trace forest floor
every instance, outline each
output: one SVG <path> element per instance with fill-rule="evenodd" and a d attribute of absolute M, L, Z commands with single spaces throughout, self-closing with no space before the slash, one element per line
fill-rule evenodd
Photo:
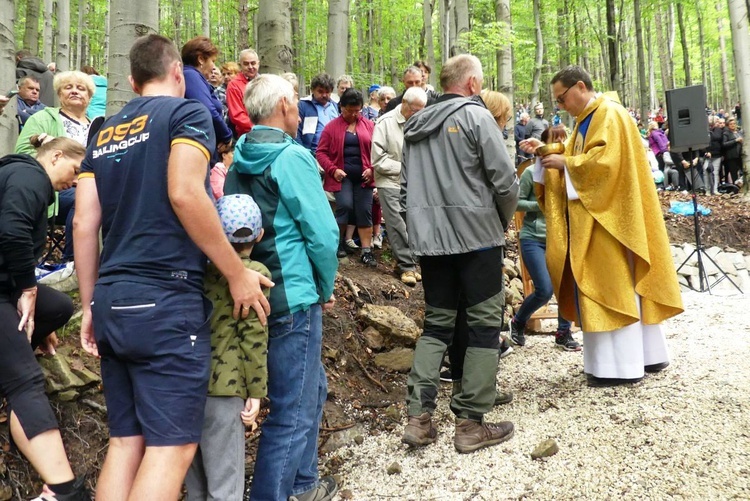
<path fill-rule="evenodd" d="M 323 356 L 328 376 L 329 394 L 320 435 L 321 446 L 333 435 L 356 426 L 364 430 L 367 437 L 388 434 L 399 429 L 403 423 L 406 374 L 385 372 L 371 363 L 374 353 L 367 347 L 362 334 L 364 327 L 357 317 L 357 308 L 350 288 L 342 278 L 336 282 L 336 308 L 324 316 Z M 53 398 L 52 403 L 57 413 L 68 454 L 76 472 L 85 475 L 93 486 L 106 453 L 108 439 L 103 395 L 100 387 L 89 390 L 79 401 L 63 402 Z M 370 304 L 395 306 L 421 326 L 424 318 L 422 285 L 411 288 L 403 285 L 391 271 L 393 266 L 389 251 L 377 251 L 379 263 L 376 269 L 366 268 L 355 259 L 341 264 L 339 273 L 358 287 L 360 297 Z M 701 217 L 701 237 L 706 247 L 716 246 L 750 253 L 750 203 L 738 196 L 699 196 L 699 204 L 712 210 L 710 215 Z M 2 407 L 0 416 L 0 501 L 7 499 L 30 499 L 41 492 L 41 481 L 18 452 L 11 450 L 8 439 L 7 417 Z M 693 217 L 678 216 L 669 212 L 670 202 L 691 200 L 688 195 L 677 193 L 661 193 L 660 198 L 671 243 L 695 242 Z M 62 343 L 61 352 L 65 353 L 71 365 L 82 364 L 98 373 L 98 362 L 83 353 L 78 344 L 78 331 L 59 332 Z M 352 468 L 345 454 L 322 455 L 322 472 L 334 474 Z M 251 472 L 259 432 L 247 435 L 247 471 Z M 344 496 L 366 499 L 346 490 Z M 515 243 L 509 244 L 509 254 L 513 258 Z"/>

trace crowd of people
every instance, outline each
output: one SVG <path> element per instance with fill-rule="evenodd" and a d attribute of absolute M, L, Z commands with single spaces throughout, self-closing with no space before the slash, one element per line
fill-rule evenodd
<path fill-rule="evenodd" d="M 434 443 L 439 431 L 431 420 L 448 358 L 455 450 L 467 454 L 511 439 L 514 423 L 486 421 L 485 414 L 514 397 L 495 388 L 499 359 L 513 350 L 501 335 L 504 311 L 503 268 L 506 231 L 516 210 L 525 213 L 519 248 L 536 288 L 510 320 L 510 341 L 523 348 L 528 319 L 555 294 L 560 308 L 554 345 L 574 353 L 582 349 L 571 333 L 572 321 L 583 329 L 585 380 L 592 387 L 632 384 L 670 364 L 661 322 L 681 312 L 681 298 L 653 180 L 641 166 L 649 161 L 634 119 L 615 98 L 595 92 L 589 74 L 577 65 L 561 69 L 550 82 L 557 108 L 576 119 L 570 138 L 559 120 L 546 121 L 541 103 L 520 114 L 514 130 L 519 161 L 514 166 L 503 140 L 514 109 L 505 95 L 485 88 L 481 61 L 468 54 L 452 57 L 441 66 L 439 94 L 428 83 L 431 67 L 419 60 L 402 73 L 403 92 L 374 82 L 363 94 L 350 76 L 315 75 L 308 96 L 300 98 L 296 76 L 261 74 L 258 53 L 243 49 L 237 62 L 216 63 L 220 51 L 207 37 L 195 37 L 179 49 L 165 36 L 139 37 L 130 50 L 131 83 L 137 97 L 107 119 L 100 119 L 102 82 L 93 68 L 55 73 L 50 82 L 36 59 L 19 52 L 19 65 L 45 75 L 19 75 L 20 133 L 15 153 L 0 160 L 0 383 L 9 404 L 11 437 L 47 484 L 41 499 L 80 501 L 91 496 L 68 462 L 33 351 L 55 352 L 55 331 L 73 315 L 69 298 L 35 282 L 34 268 L 46 241 L 49 206 L 59 199 L 56 217 L 66 225 L 64 260 L 74 259 L 82 303 L 81 346 L 100 361 L 111 438 L 96 490 L 98 499 L 177 499 L 185 485 L 188 499 L 244 499 L 244 428 L 256 428 L 262 398 L 270 399 L 269 413 L 262 423 L 250 500 L 330 501 L 339 489 L 335 478 L 318 474 L 318 432 L 327 395 L 326 373 L 321 358 L 324 312 L 332 308 L 339 259 L 358 252 L 364 266 L 378 267 L 375 249 L 383 246 L 383 224 L 398 278 L 408 286 L 424 285 L 425 319 L 407 382 L 407 421 L 401 441 L 415 448 Z M 740 183 L 739 152 L 743 140 L 731 116 L 725 124 L 712 118 L 711 149 L 694 157 L 677 157 L 684 170 L 702 168 L 729 182 Z M 670 180 L 668 139 L 656 121 L 645 134 L 658 169 Z M 522 175 L 516 168 L 526 158 Z"/>

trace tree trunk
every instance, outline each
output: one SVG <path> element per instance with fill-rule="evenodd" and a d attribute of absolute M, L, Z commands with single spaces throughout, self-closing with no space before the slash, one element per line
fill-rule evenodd
<path fill-rule="evenodd" d="M 174 31 L 173 40 L 178 48 L 179 50 L 182 46 L 181 36 L 182 32 L 182 4 L 180 0 L 172 0 L 172 18 Z"/>
<path fill-rule="evenodd" d="M 43 61 L 47 62 L 52 61 L 52 51 L 53 25 L 52 23 L 54 4 L 53 0 L 44 0 L 43 19 L 44 17 L 42 43 L 43 44 L 42 57 Z"/>
<path fill-rule="evenodd" d="M 513 87 L 512 45 L 510 41 L 510 35 L 512 28 L 512 22 L 510 6 L 510 0 L 495 0 L 495 19 L 501 32 L 501 38 L 506 41 L 497 51 L 496 55 L 498 79 L 498 90 L 504 94 L 509 100 L 511 104 L 511 118 L 506 126 L 508 130 L 508 136 L 505 142 L 509 156 L 515 161 L 515 141 L 513 132 L 515 124 L 515 113 L 513 113 L 514 94 Z"/>
<path fill-rule="evenodd" d="M 328 32 L 325 69 L 328 74 L 335 78 L 345 73 L 346 63 L 346 57 L 349 52 L 347 47 L 348 45 L 350 0 L 329 0 L 328 23 Z"/>
<path fill-rule="evenodd" d="M 436 85 L 436 80 L 437 74 L 435 70 L 435 52 L 432 21 L 434 0 L 423 0 L 423 20 L 425 36 L 425 46 L 427 63 L 433 70 L 430 75 L 429 79 L 429 83 L 434 86 Z"/>
<path fill-rule="evenodd" d="M 735 71 L 739 94 L 743 127 L 747 130 L 747 125 L 750 121 L 750 28 L 748 24 L 748 17 L 750 13 L 750 7 L 745 0 L 728 0 L 729 13 L 734 52 Z M 746 133 L 743 143 L 743 191 L 747 196 L 748 190 L 747 176 L 750 171 L 750 135 Z"/>
<path fill-rule="evenodd" d="M 57 45 L 56 64 L 58 71 L 66 71 L 70 69 L 70 0 L 57 0 L 58 41 Z"/>
<path fill-rule="evenodd" d="M 463 36 L 468 33 L 470 28 L 468 0 L 453 0 L 454 8 L 454 17 L 455 35 L 452 43 L 450 52 L 451 56 L 468 52 L 468 48 Z"/>
<path fill-rule="evenodd" d="M 607 51 L 609 66 L 609 71 L 608 78 L 611 89 L 616 91 L 620 89 L 619 61 L 617 49 L 616 17 L 614 0 L 605 0 L 606 10 L 607 42 Z"/>
<path fill-rule="evenodd" d="M 642 29 L 640 0 L 634 0 L 634 15 L 636 42 L 637 49 L 638 87 L 639 105 L 640 115 L 645 124 L 648 116 L 648 108 L 649 96 L 645 70 L 647 63 L 644 52 L 643 30 Z"/>
<path fill-rule="evenodd" d="M 562 5 L 557 9 L 558 19 L 558 32 L 559 54 L 559 67 L 564 68 L 570 65 L 569 40 L 569 26 L 568 22 L 569 8 L 568 0 L 563 0 Z"/>
<path fill-rule="evenodd" d="M 38 56 L 38 39 L 39 32 L 40 0 L 27 0 L 26 7 L 26 14 L 24 35 L 23 42 L 23 47 L 31 52 L 34 56 Z"/>
<path fill-rule="evenodd" d="M 202 26 L 202 31 L 201 29 L 203 35 L 210 38 L 210 13 L 209 0 L 202 0 L 202 14 L 201 18 Z"/>
<path fill-rule="evenodd" d="M 703 21 L 703 14 L 700 0 L 695 0 L 699 38 L 700 57 L 701 69 L 701 80 L 703 85 L 707 86 L 708 81 L 707 74 L 707 65 L 706 63 L 707 59 L 706 54 L 705 39 Z"/>
<path fill-rule="evenodd" d="M 675 26 L 674 5 L 669 2 L 667 10 L 667 19 L 668 49 L 668 56 L 667 60 L 669 81 L 670 85 L 669 88 L 672 89 L 676 87 L 674 60 Z"/>
<path fill-rule="evenodd" d="M 541 0 L 533 0 L 533 11 L 536 39 L 536 49 L 534 73 L 533 73 L 531 93 L 530 99 L 532 108 L 538 101 L 544 52 L 544 44 L 541 26 Z"/>
<path fill-rule="evenodd" d="M 248 24 L 249 9 L 248 0 L 239 0 L 239 20 L 238 47 L 240 51 L 249 48 L 249 22 Z"/>
<path fill-rule="evenodd" d="M 260 0 L 258 14 L 258 28 L 259 38 L 257 47 L 259 58 L 261 62 L 259 72 L 279 74 L 292 71 L 291 16 L 291 0 Z"/>
<path fill-rule="evenodd" d="M 138 37 L 158 32 L 158 3 L 150 0 L 111 0 L 110 18 L 111 22 L 111 43 L 110 47 L 107 100 L 107 110 L 106 115 L 110 116 L 116 113 L 135 96 L 131 89 L 128 79 L 130 72 L 129 52 L 133 43 Z"/>
<path fill-rule="evenodd" d="M 692 81 L 690 71 L 689 51 L 688 48 L 686 32 L 684 18 L 685 17 L 684 8 L 681 2 L 677 2 L 677 14 L 680 33 L 680 39 L 683 55 L 683 66 L 685 77 L 685 86 L 692 86 Z"/>
<path fill-rule="evenodd" d="M 75 69 L 80 69 L 85 60 L 82 55 L 83 45 L 83 31 L 84 33 L 83 25 L 85 13 L 87 7 L 86 0 L 78 0 L 78 20 L 77 27 L 76 46 Z"/>
<path fill-rule="evenodd" d="M 15 37 L 14 32 L 15 18 L 14 0 L 0 0 L 0 89 L 12 89 L 15 85 Z M 15 117 L 16 113 L 16 99 L 11 99 L 0 116 L 0 157 L 12 153 L 17 139 L 18 127 Z"/>
<path fill-rule="evenodd" d="M 662 28 L 666 21 L 666 17 L 665 13 L 661 11 L 657 13 L 657 21 L 658 27 L 655 29 L 657 37 L 657 41 L 662 83 L 662 90 L 664 91 L 672 89 L 674 87 L 671 83 L 669 68 L 669 62 L 668 39 L 666 30 Z"/>
<path fill-rule="evenodd" d="M 103 53 L 104 55 L 102 68 L 99 68 L 98 71 L 105 75 L 108 73 L 109 63 L 110 34 L 110 22 L 111 18 L 110 14 L 111 8 L 111 0 L 106 0 L 106 4 L 104 34 Z"/>
<path fill-rule="evenodd" d="M 444 63 L 450 56 L 451 39 L 452 33 L 451 26 L 451 4 L 450 0 L 440 0 L 440 18 L 441 20 L 440 25 L 442 29 L 441 34 L 441 61 Z"/>
<path fill-rule="evenodd" d="M 727 109 L 730 104 L 730 96 L 727 53 L 726 44 L 724 34 L 723 19 L 724 13 L 722 12 L 721 3 L 717 0 L 716 6 L 717 16 L 717 25 L 719 40 L 721 77 L 722 87 L 722 93 L 721 108 Z"/>

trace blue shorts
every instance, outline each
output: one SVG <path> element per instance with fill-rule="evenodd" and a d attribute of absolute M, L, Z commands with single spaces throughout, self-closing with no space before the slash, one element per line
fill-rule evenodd
<path fill-rule="evenodd" d="M 143 436 L 147 446 L 172 446 L 200 442 L 210 367 L 210 302 L 199 292 L 184 292 L 136 282 L 119 282 L 110 284 L 96 284 L 92 309 L 95 336 L 101 360 L 101 372 L 108 411 L 108 423 L 112 437 Z"/>

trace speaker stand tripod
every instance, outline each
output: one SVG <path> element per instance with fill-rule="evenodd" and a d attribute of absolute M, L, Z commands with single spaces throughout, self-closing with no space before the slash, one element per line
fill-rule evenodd
<path fill-rule="evenodd" d="M 708 291 L 711 295 L 711 288 L 715 286 L 726 278 L 741 294 L 744 294 L 738 285 L 731 279 L 705 250 L 701 241 L 700 226 L 697 196 L 695 189 L 695 185 L 697 165 L 691 167 L 691 196 L 694 212 L 693 216 L 694 220 L 694 228 L 696 245 L 694 250 L 689 254 L 676 271 L 679 272 L 691 259 L 693 255 L 697 255 L 697 259 L 699 282 L 699 288 L 695 288 L 689 279 L 687 287 L 695 291 L 702 293 Z M 703 261 L 704 258 L 709 260 L 719 271 L 719 276 L 711 285 L 709 279 Z M 688 150 L 692 161 L 692 147 Z"/>

